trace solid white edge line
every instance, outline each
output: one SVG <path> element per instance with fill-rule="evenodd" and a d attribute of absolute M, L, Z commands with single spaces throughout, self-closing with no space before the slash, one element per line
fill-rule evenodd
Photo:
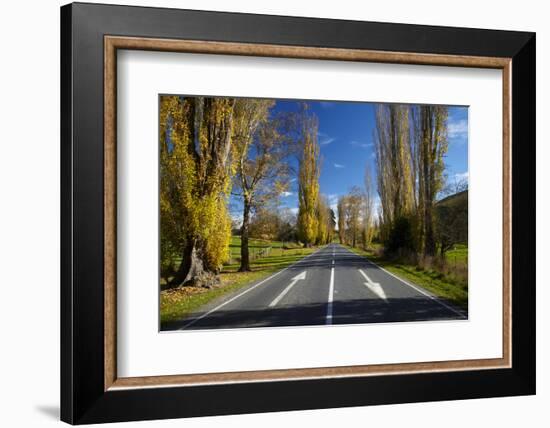
<path fill-rule="evenodd" d="M 241 293 L 222 303 L 199 317 L 194 319 L 188 323 L 178 329 L 179 330 L 183 330 L 192 325 L 228 304 L 233 301 L 259 286 L 273 278 L 292 267 L 294 267 L 302 262 L 308 258 L 316 254 L 324 249 L 325 247 L 319 249 L 313 253 L 303 258 L 297 262 L 283 269 L 264 279 L 258 283 L 251 287 L 245 290 Z"/>
<path fill-rule="evenodd" d="M 462 312 L 452 307 L 441 300 L 436 296 L 432 295 L 418 286 L 412 284 L 406 281 L 373 262 L 366 257 L 355 253 L 347 249 L 346 250 L 355 255 L 363 258 L 370 264 L 375 266 L 396 279 L 408 286 L 412 288 L 443 306 L 449 310 L 460 316 L 464 319 L 468 319 L 468 317 Z"/>

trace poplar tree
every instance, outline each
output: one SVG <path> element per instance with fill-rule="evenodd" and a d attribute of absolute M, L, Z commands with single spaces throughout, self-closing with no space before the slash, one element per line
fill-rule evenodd
<path fill-rule="evenodd" d="M 322 245 L 328 244 L 332 239 L 334 228 L 332 215 L 333 213 L 329 206 L 327 198 L 323 194 L 318 198 L 317 219 L 318 226 L 317 239 L 317 244 Z"/>
<path fill-rule="evenodd" d="M 339 239 L 340 243 L 344 245 L 347 244 L 346 237 L 346 196 L 340 196 L 338 200 L 337 206 L 338 220 L 338 231 Z"/>
<path fill-rule="evenodd" d="M 363 224 L 363 244 L 365 248 L 369 247 L 372 239 L 374 226 L 373 222 L 374 216 L 374 195 L 375 191 L 373 187 L 372 180 L 371 172 L 369 167 L 367 163 L 365 170 L 364 183 L 364 201 Z"/>
<path fill-rule="evenodd" d="M 178 230 L 178 239 L 174 238 L 180 248 L 181 261 L 170 282 L 172 287 L 190 284 L 209 286 L 215 281 L 215 276 L 228 256 L 231 222 L 226 208 L 228 195 L 230 190 L 231 164 L 230 150 L 233 126 L 233 112 L 235 100 L 230 98 L 180 97 L 161 97 L 160 117 L 161 159 L 161 230 L 171 227 Z M 167 210 L 173 213 L 167 216 Z"/>
<path fill-rule="evenodd" d="M 383 239 L 387 240 L 392 228 L 397 220 L 409 222 L 415 207 L 415 199 L 414 166 L 411 149 L 409 122 L 409 107 L 404 105 L 390 104 L 381 104 L 376 107 L 374 140 L 375 146 L 375 154 L 377 173 L 377 186 L 382 209 L 381 224 L 381 231 Z"/>
<path fill-rule="evenodd" d="M 421 105 L 415 112 L 415 130 L 417 145 L 416 151 L 418 170 L 418 206 L 420 225 L 420 239 L 424 256 L 434 256 L 436 252 L 436 241 L 434 221 L 434 208 L 437 195 L 444 185 L 444 157 L 448 149 L 447 130 L 448 108 L 444 106 Z"/>
<path fill-rule="evenodd" d="M 318 221 L 316 213 L 318 207 L 319 189 L 320 161 L 320 148 L 317 140 L 318 128 L 317 118 L 304 112 L 302 122 L 302 153 L 299 160 L 299 173 L 298 180 L 299 190 L 298 194 L 299 204 L 297 224 L 299 237 L 306 247 L 308 247 L 315 243 L 318 231 Z"/>
<path fill-rule="evenodd" d="M 357 246 L 361 233 L 361 218 L 364 202 L 364 196 L 359 187 L 355 186 L 351 188 L 349 193 L 346 198 L 346 219 L 345 223 L 348 236 L 347 242 L 353 247 Z"/>

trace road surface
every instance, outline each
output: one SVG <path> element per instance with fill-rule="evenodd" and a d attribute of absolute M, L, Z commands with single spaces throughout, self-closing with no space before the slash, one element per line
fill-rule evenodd
<path fill-rule="evenodd" d="M 389 272 L 338 244 L 330 244 L 296 263 L 268 277 L 204 306 L 181 321 L 169 325 L 162 330 L 263 327 L 372 323 L 436 320 L 466 319 L 466 313 L 445 301 L 439 299 L 420 287 L 400 279 Z"/>

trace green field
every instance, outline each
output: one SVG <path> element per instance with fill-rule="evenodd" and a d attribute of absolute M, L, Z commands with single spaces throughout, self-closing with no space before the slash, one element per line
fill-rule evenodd
<path fill-rule="evenodd" d="M 289 262 L 297 261 L 302 257 L 312 252 L 309 249 L 303 248 L 300 244 L 293 242 L 270 241 L 257 239 L 249 239 L 249 253 L 251 261 L 251 267 L 253 270 L 262 268 L 266 269 L 270 267 L 287 266 Z M 232 272 L 238 270 L 240 265 L 241 243 L 241 239 L 237 236 L 232 236 L 230 244 L 230 259 L 224 266 L 222 272 Z"/>
<path fill-rule="evenodd" d="M 347 247 L 349 250 L 366 257 L 373 262 L 407 281 L 409 281 L 424 288 L 435 295 L 449 301 L 457 306 L 467 310 L 468 306 L 468 282 L 456 277 L 451 273 L 445 274 L 433 269 L 424 269 L 418 266 L 392 261 L 386 260 L 382 257 L 378 256 L 372 251 L 367 251 L 356 248 Z M 467 260 L 467 246 L 458 246 L 453 252 L 451 259 L 447 258 L 448 261 L 460 260 L 463 265 Z"/>
<path fill-rule="evenodd" d="M 201 306 L 225 294 L 239 289 L 252 282 L 260 280 L 296 262 L 317 250 L 317 248 L 303 248 L 295 243 L 284 243 L 276 241 L 250 240 L 250 254 L 257 254 L 257 258 L 251 257 L 251 266 L 252 272 L 238 272 L 240 253 L 240 237 L 232 237 L 230 248 L 232 258 L 231 263 L 225 264 L 220 275 L 221 284 L 214 288 L 209 289 L 198 287 L 183 287 L 178 289 L 161 291 L 160 301 L 161 323 L 177 321 Z M 270 248 L 269 252 L 259 253 L 260 250 L 264 250 Z"/>
<path fill-rule="evenodd" d="M 300 256 L 308 250 L 302 248 L 301 244 L 293 242 L 272 241 L 257 239 L 249 239 L 249 253 L 251 262 L 255 262 L 261 265 L 263 259 L 263 263 L 276 263 L 278 262 L 283 264 L 294 256 Z M 238 236 L 232 236 L 230 241 L 229 250 L 230 259 L 224 264 L 222 271 L 229 272 L 237 270 L 240 262 L 241 246 L 241 238 Z M 179 266 L 182 258 L 174 258 L 174 265 Z M 254 263 L 252 263 L 252 268 L 254 268 Z"/>
<path fill-rule="evenodd" d="M 453 263 L 460 264 L 458 263 L 467 264 L 468 260 L 468 249 L 467 245 L 463 244 L 456 244 L 454 249 L 450 250 L 446 252 L 446 259 L 448 263 Z"/>

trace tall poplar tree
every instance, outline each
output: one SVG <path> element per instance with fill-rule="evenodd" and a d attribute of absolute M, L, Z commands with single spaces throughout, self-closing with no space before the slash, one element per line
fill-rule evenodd
<path fill-rule="evenodd" d="M 340 244 L 344 245 L 347 243 L 346 238 L 346 212 L 347 200 L 346 196 L 340 196 L 337 203 L 338 223 L 338 233 Z"/>
<path fill-rule="evenodd" d="M 233 111 L 236 100 L 228 98 L 191 97 L 161 97 L 161 230 L 177 220 L 181 234 L 179 238 L 181 261 L 169 284 L 173 287 L 189 284 L 210 285 L 214 279 L 214 274 L 220 270 L 223 262 L 227 259 L 230 236 L 230 220 L 226 205 L 230 188 L 231 164 L 230 152 L 233 127 Z M 171 219 L 165 215 L 168 209 L 173 210 L 175 216 Z"/>
<path fill-rule="evenodd" d="M 316 241 L 318 245 L 324 245 L 328 243 L 332 240 L 333 228 L 333 220 L 331 216 L 331 210 L 327 199 L 323 194 L 318 198 L 317 217 L 318 229 Z"/>
<path fill-rule="evenodd" d="M 363 225 L 363 243 L 366 248 L 370 245 L 372 239 L 374 226 L 374 195 L 375 191 L 373 187 L 372 178 L 370 168 L 367 163 L 365 170 L 364 183 L 364 202 Z"/>
<path fill-rule="evenodd" d="M 387 236 L 389 230 L 397 219 L 402 219 L 408 216 L 413 212 L 415 205 L 415 191 L 414 174 L 412 170 L 414 166 L 411 150 L 409 127 L 409 106 L 394 104 L 379 104 L 376 110 L 376 124 L 374 137 L 377 174 L 377 186 L 382 209 L 382 228 Z"/>
<path fill-rule="evenodd" d="M 436 252 L 436 242 L 434 220 L 434 206 L 438 192 L 443 188 L 444 182 L 443 172 L 444 168 L 444 157 L 448 149 L 447 130 L 448 108 L 444 106 L 423 105 L 417 107 L 415 113 L 415 129 L 417 145 L 416 151 L 418 170 L 418 207 L 420 223 L 420 236 L 421 244 L 425 256 L 434 256 Z"/>
<path fill-rule="evenodd" d="M 306 247 L 308 247 L 315 243 L 318 231 L 318 221 L 316 213 L 318 207 L 319 189 L 320 161 L 320 150 L 317 138 L 318 130 L 317 118 L 304 112 L 302 122 L 302 153 L 299 160 L 298 193 L 299 204 L 297 224 L 299 237 Z"/>
<path fill-rule="evenodd" d="M 356 186 L 351 188 L 346 200 L 346 231 L 348 235 L 347 241 L 352 247 L 356 247 L 359 241 L 361 234 L 361 219 L 364 202 L 364 195 L 360 188 Z"/>

